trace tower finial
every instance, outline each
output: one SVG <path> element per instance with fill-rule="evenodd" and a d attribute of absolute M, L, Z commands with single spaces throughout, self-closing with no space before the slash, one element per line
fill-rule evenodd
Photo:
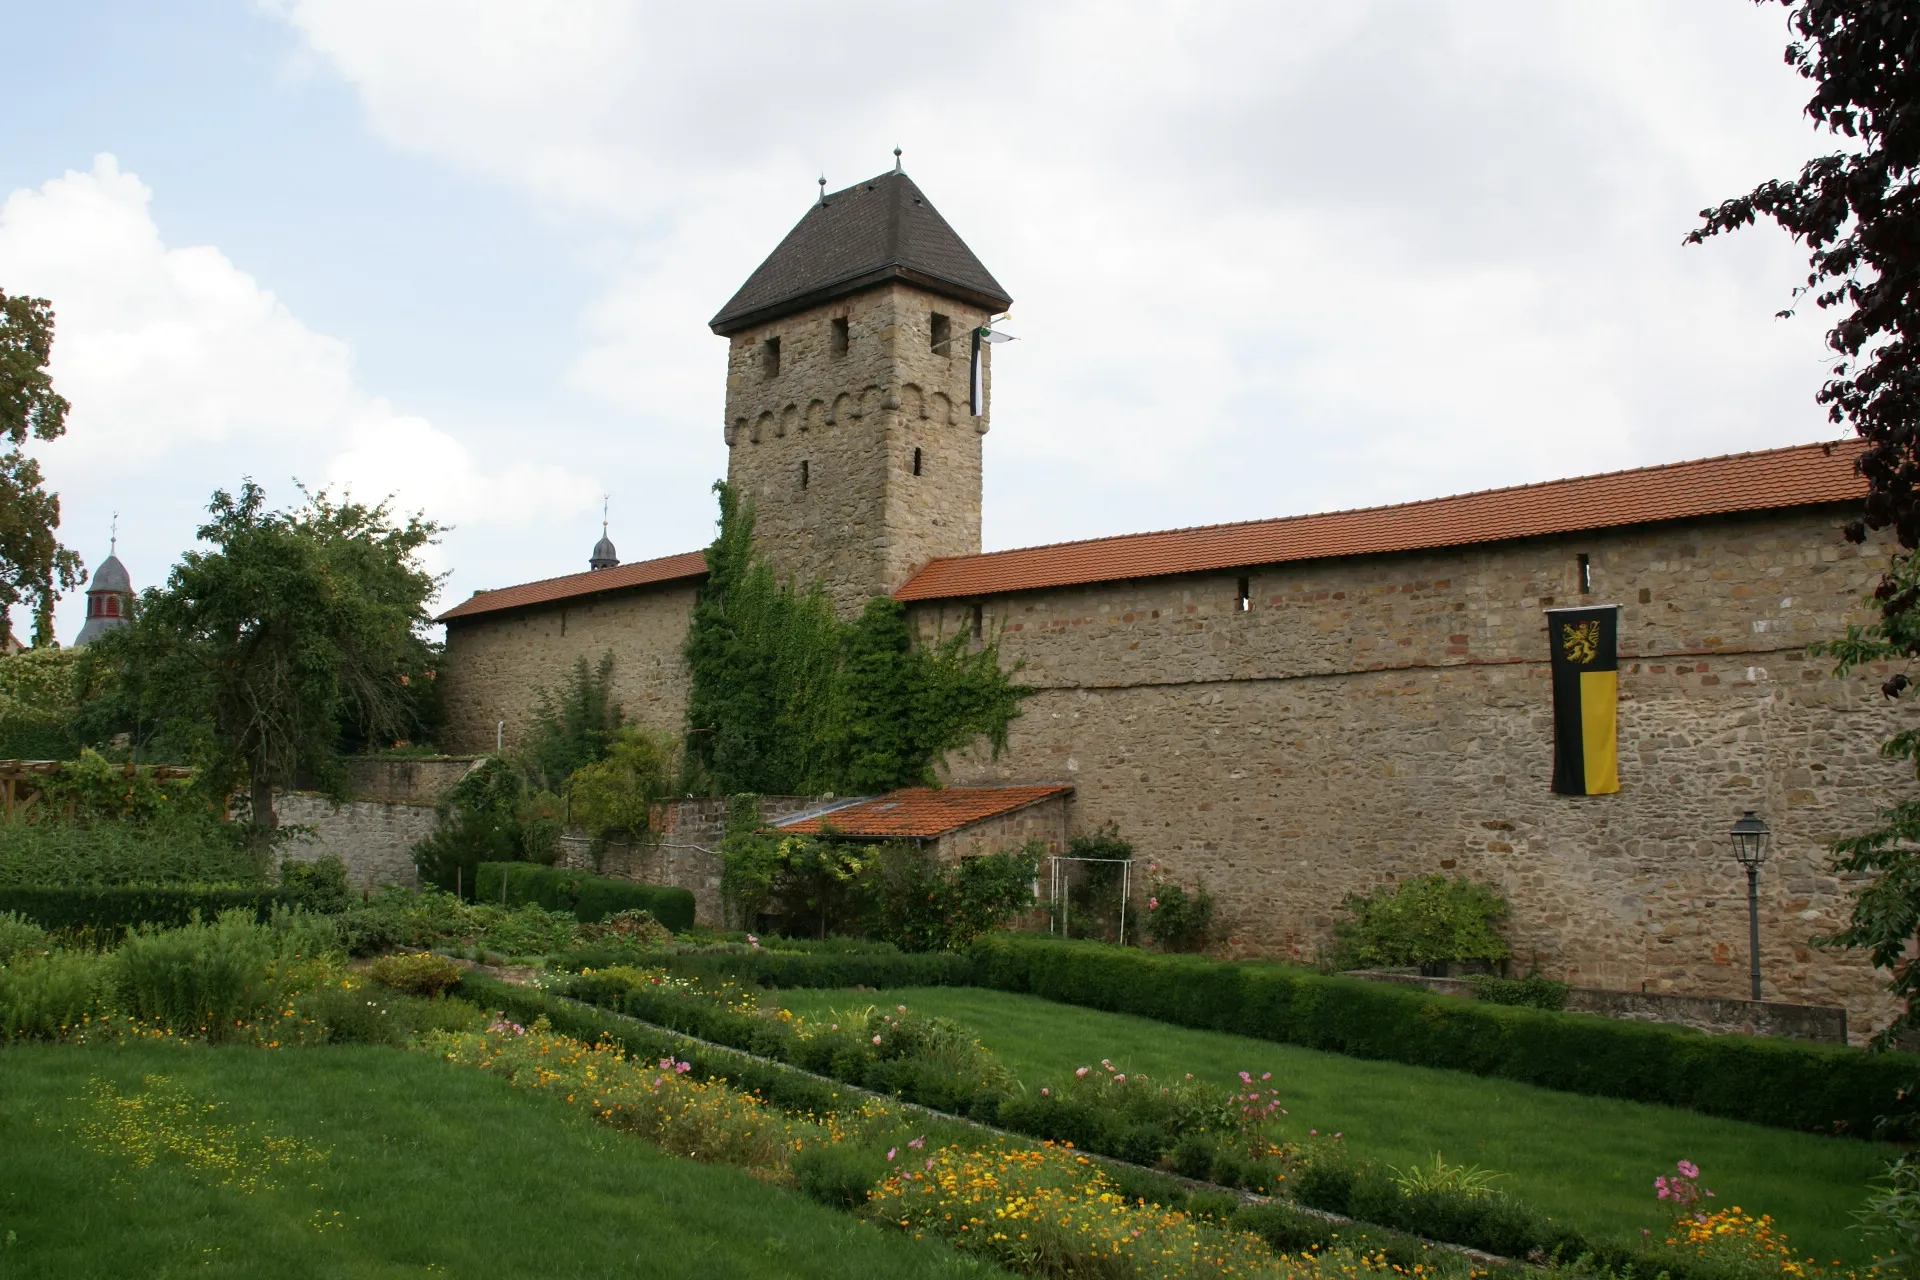
<path fill-rule="evenodd" d="M 818 200 L 819 205 L 824 206 L 825 202 L 825 194 L 826 180 L 823 173 L 818 179 L 820 190 Z"/>
<path fill-rule="evenodd" d="M 608 527 L 608 513 L 610 501 L 610 494 L 603 494 L 603 536 L 607 533 Z"/>
<path fill-rule="evenodd" d="M 117 553 L 117 523 L 118 513 L 116 511 L 112 513 L 112 519 L 110 525 L 110 556 Z"/>
<path fill-rule="evenodd" d="M 902 155 L 902 151 L 900 147 L 896 146 L 893 151 L 895 159 L 894 171 L 897 175 L 903 173 L 902 163 L 901 159 Z"/>

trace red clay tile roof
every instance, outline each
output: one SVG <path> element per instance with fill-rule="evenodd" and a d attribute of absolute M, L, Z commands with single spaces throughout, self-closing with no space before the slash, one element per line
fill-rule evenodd
<path fill-rule="evenodd" d="M 841 835 L 864 838 L 930 838 L 1058 796 L 1072 794 L 1073 786 L 1065 784 L 951 789 L 911 788 L 849 803 L 827 811 L 775 823 L 776 830 L 814 835 L 828 828 Z"/>
<path fill-rule="evenodd" d="M 1859 501 L 1867 488 L 1853 468 L 1863 442 L 1854 440 L 1753 452 L 1372 508 L 1108 538 L 933 560 L 894 593 L 902 601 L 943 599 L 1326 558 L 1464 545 L 1726 513 Z"/>
<path fill-rule="evenodd" d="M 627 588 L 705 577 L 706 567 L 703 550 L 585 572 L 478 593 L 438 616 L 437 623 L 520 607 L 543 604 Z"/>

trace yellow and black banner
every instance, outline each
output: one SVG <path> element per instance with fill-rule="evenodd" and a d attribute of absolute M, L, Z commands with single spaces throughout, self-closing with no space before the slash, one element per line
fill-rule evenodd
<path fill-rule="evenodd" d="M 1575 796 L 1618 792 L 1616 708 L 1618 672 L 1617 650 L 1618 606 L 1548 610 L 1555 743 L 1552 791 Z"/>

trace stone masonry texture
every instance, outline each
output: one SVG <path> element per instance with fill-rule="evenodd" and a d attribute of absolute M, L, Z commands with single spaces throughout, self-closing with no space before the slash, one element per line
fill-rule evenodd
<path fill-rule="evenodd" d="M 438 822 L 433 805 L 358 799 L 337 803 L 317 793 L 297 792 L 276 795 L 276 812 L 282 824 L 310 827 L 315 837 L 290 844 L 285 855 L 289 860 L 310 861 L 330 856 L 339 857 L 347 868 L 349 885 L 356 890 L 369 891 L 387 883 L 414 889 L 419 884 L 411 848 L 433 831 Z"/>
<path fill-rule="evenodd" d="M 725 409 L 730 484 L 755 506 L 757 541 L 778 572 L 802 584 L 819 579 L 843 614 L 856 613 L 872 595 L 891 592 L 931 557 L 974 554 L 980 550 L 981 443 L 989 418 L 968 415 L 970 331 L 988 319 L 983 312 L 903 284 L 889 284 L 731 336 Z M 934 316 L 946 316 L 948 340 L 936 350 L 932 325 Z M 836 352 L 835 321 L 845 321 L 846 351 Z M 778 372 L 771 372 L 768 343 L 779 343 Z"/>
<path fill-rule="evenodd" d="M 581 658 L 593 669 L 607 651 L 614 653 L 613 690 L 628 721 L 676 734 L 683 726 L 689 684 L 682 654 L 696 591 L 691 584 L 674 584 L 449 622 L 443 696 L 448 714 L 440 745 L 451 751 L 493 751 L 498 721 L 506 721 L 504 744 L 511 749 L 525 731 L 542 692 L 559 688 Z"/>
<path fill-rule="evenodd" d="M 1773 855 L 1761 877 L 1763 968 L 1769 1000 L 1847 1006 L 1856 1035 L 1882 1025 L 1893 1008 L 1864 960 L 1809 945 L 1845 919 L 1849 886 L 1826 870 L 1826 843 L 1863 825 L 1910 781 L 1876 750 L 1899 722 L 1870 671 L 1840 681 L 1805 645 L 1843 632 L 1886 554 L 1844 542 L 1837 509 L 1730 518 L 1458 550 L 1253 569 L 1251 610 L 1239 610 L 1237 575 L 1204 575 L 1021 594 L 981 602 L 1010 662 L 1035 689 L 998 760 L 976 751 L 952 761 L 956 784 L 1062 777 L 1075 783 L 1075 829 L 1112 822 L 1171 877 L 1208 884 L 1221 907 L 1228 953 L 1308 957 L 1328 942 L 1341 897 L 1407 876 L 1439 872 L 1492 881 L 1508 895 L 1516 967 L 1586 986 L 1724 996 L 1746 994 L 1746 887 L 1724 833 L 1745 808 L 1757 809 L 1774 829 Z M 1619 723 L 1621 792 L 1568 798 L 1549 793 L 1552 722 L 1543 609 L 1556 604 L 1622 603 Z M 952 601 L 917 612 L 922 632 L 951 631 L 970 606 Z M 1594 592 L 1578 595 L 1577 556 L 1591 556 Z"/>

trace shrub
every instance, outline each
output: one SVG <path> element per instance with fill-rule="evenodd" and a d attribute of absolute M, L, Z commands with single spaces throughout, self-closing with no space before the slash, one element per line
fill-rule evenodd
<path fill-rule="evenodd" d="M 1033 886 L 1043 847 L 1035 843 L 1020 849 L 964 858 L 955 863 L 941 863 L 931 850 L 909 845 L 891 845 L 881 848 L 869 873 L 871 910 L 868 932 L 906 951 L 959 950 L 1034 907 Z"/>
<path fill-rule="evenodd" d="M 505 759 L 486 759 L 447 791 L 437 807 L 439 823 L 431 834 L 413 847 L 414 861 L 422 883 L 469 896 L 484 897 L 476 891 L 479 865 L 489 862 L 525 861 L 546 865 L 555 861 L 563 807 L 558 795 L 533 787 L 518 769 Z"/>
<path fill-rule="evenodd" d="M 1209 892 L 1203 884 L 1191 892 L 1171 880 L 1155 879 L 1150 881 L 1147 909 L 1143 916 L 1143 930 L 1148 938 L 1165 951 L 1203 951 L 1209 943 L 1213 930 L 1214 902 Z"/>
<path fill-rule="evenodd" d="M 790 1165 L 798 1190 L 812 1199 L 834 1209 L 850 1211 L 865 1205 L 871 1192 L 889 1173 L 888 1163 L 881 1153 L 844 1143 L 808 1146 L 793 1156 Z"/>
<path fill-rule="evenodd" d="M 1760 1037 L 1710 1036 L 1688 1028 L 1451 999 L 1408 987 L 1335 976 L 1263 962 L 1229 962 L 1001 933 L 974 946 L 975 982 L 1069 1003 L 1328 1051 L 1505 1078 L 1569 1092 L 1652 1102 L 1785 1128 L 1871 1137 L 1884 1117 L 1893 1127 L 1907 1123 L 1913 1107 L 1903 1096 L 1920 1063 L 1913 1055 Z"/>
<path fill-rule="evenodd" d="M 1506 915 L 1506 902 L 1493 887 L 1460 877 L 1452 879 L 1436 874 L 1383 885 L 1367 896 L 1349 894 L 1340 905 L 1353 919 L 1335 923 L 1338 963 L 1343 968 L 1420 965 L 1441 961 L 1502 960 L 1510 954 L 1505 942 L 1493 929 L 1492 922 Z"/>
<path fill-rule="evenodd" d="M 275 907 L 295 905 L 281 890 L 256 888 L 181 886 L 151 887 L 101 887 L 83 885 L 67 887 L 0 888 L 0 912 L 12 911 L 50 930 L 87 929 L 110 933 L 141 926 L 176 927 L 185 925 L 198 915 L 209 916 L 236 909 L 251 913 L 257 919 L 267 919 Z"/>
<path fill-rule="evenodd" d="M 679 772 L 678 747 L 672 738 L 625 725 L 612 734 L 604 757 L 576 767 L 566 778 L 563 790 L 571 820 L 600 839 L 616 834 L 639 838 L 649 833 L 653 804 L 671 795 Z"/>
<path fill-rule="evenodd" d="M 1475 975 L 1469 978 L 1477 998 L 1486 1002 L 1559 1011 L 1565 1008 L 1569 991 L 1569 986 L 1534 974 L 1520 980 L 1487 975 Z"/>
<path fill-rule="evenodd" d="M 447 957 L 423 952 L 407 955 L 382 956 L 369 966 L 368 973 L 374 982 L 405 994 L 431 998 L 441 996 L 459 982 L 464 967 Z"/>
<path fill-rule="evenodd" d="M 0 912 L 0 963 L 5 963 L 20 954 L 45 950 L 47 931 L 16 911 Z"/>
<path fill-rule="evenodd" d="M 166 1027 L 178 1034 L 224 1038 L 237 1025 L 262 1014 L 279 996 L 268 967 L 275 956 L 271 935 L 242 912 L 226 912 L 213 924 L 196 922 L 175 930 L 136 932 L 113 955 L 112 974 L 120 1009 L 134 1017 Z"/>
<path fill-rule="evenodd" d="M 285 895 L 308 910 L 323 913 L 338 913 L 346 911 L 352 904 L 345 863 L 338 857 L 331 855 L 313 860 L 284 860 L 280 867 L 280 882 Z"/>
<path fill-rule="evenodd" d="M 399 946 L 408 940 L 409 934 L 405 921 L 395 912 L 370 905 L 351 909 L 336 918 L 341 945 L 349 955 L 357 957 L 376 955 Z"/>
<path fill-rule="evenodd" d="M 974 963 L 970 954 L 943 952 L 903 954 L 893 950 L 857 952 L 837 951 L 802 953 L 742 948 L 666 955 L 657 961 L 675 975 L 715 983 L 727 979 L 772 988 L 801 988 L 818 989 L 864 987 L 876 990 L 912 986 L 966 986 L 974 982 Z"/>
<path fill-rule="evenodd" d="M 597 922 L 622 910 L 645 910 L 669 929 L 679 930 L 692 927 L 695 901 L 690 890 L 650 885 L 521 862 L 491 862 L 479 866 L 475 894 L 483 902 L 511 905 L 534 903 L 551 910 L 572 912 L 581 922 Z"/>
<path fill-rule="evenodd" d="M 107 958 L 91 953 L 56 952 L 45 955 L 17 957 L 0 969 L 0 1039 L 25 1038 L 58 1039 L 90 1017 L 98 1018 L 107 1012 L 110 989 L 110 968 Z"/>
<path fill-rule="evenodd" d="M 410 996 L 399 991 L 340 983 L 320 987 L 297 998 L 297 1012 L 321 1026 L 329 1043 L 358 1043 L 397 1046 L 406 1044 L 413 1036 L 433 1031 L 459 1032 L 477 1030 L 485 1020 L 478 1009 L 464 1001 Z"/>
<path fill-rule="evenodd" d="M 100 887 L 124 885 L 180 885 L 198 883 L 258 884 L 261 877 L 259 859 L 245 847 L 237 829 L 218 823 L 217 818 L 183 817 L 143 822 L 126 819 L 105 819 L 87 822 L 58 819 L 0 822 L 0 887 Z"/>

